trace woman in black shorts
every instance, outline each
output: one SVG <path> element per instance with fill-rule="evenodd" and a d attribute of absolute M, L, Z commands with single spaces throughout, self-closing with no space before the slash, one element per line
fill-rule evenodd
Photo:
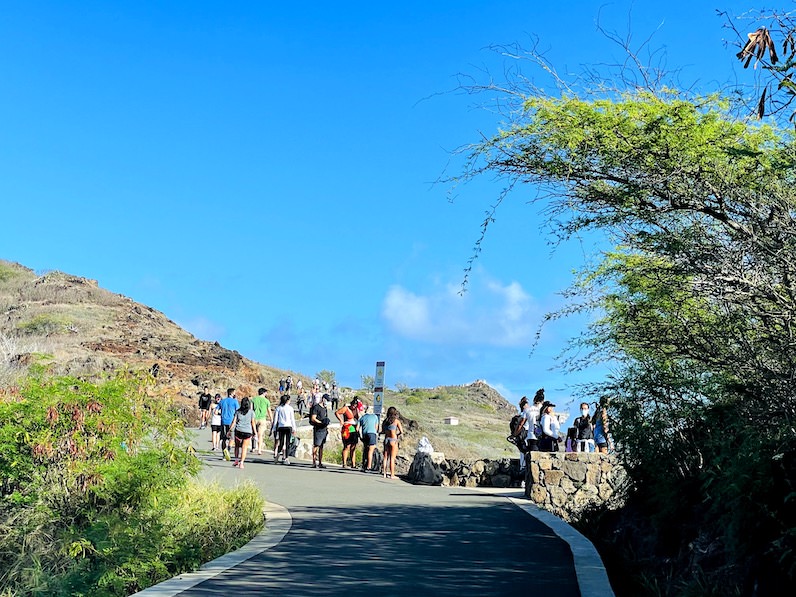
<path fill-rule="evenodd" d="M 230 427 L 230 434 L 234 429 L 235 445 L 235 461 L 233 466 L 243 468 L 250 440 L 255 431 L 254 426 L 254 412 L 249 397 L 242 398 L 240 407 L 236 412 Z"/>

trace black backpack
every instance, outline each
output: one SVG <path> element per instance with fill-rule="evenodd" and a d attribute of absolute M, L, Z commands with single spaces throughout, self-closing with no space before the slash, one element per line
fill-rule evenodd
<path fill-rule="evenodd" d="M 510 423 L 510 431 L 512 435 L 514 435 L 518 426 L 519 426 L 520 422 L 523 418 L 521 414 L 516 414 L 511 418 Z"/>

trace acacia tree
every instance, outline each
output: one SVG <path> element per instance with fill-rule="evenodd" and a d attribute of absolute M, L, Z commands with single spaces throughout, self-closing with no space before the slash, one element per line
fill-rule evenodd
<path fill-rule="evenodd" d="M 635 84 L 616 86 L 575 87 L 559 79 L 559 93 L 550 95 L 519 80 L 498 88 L 490 84 L 480 90 L 508 92 L 512 112 L 501 130 L 471 146 L 462 179 L 498 174 L 510 190 L 533 184 L 532 202 L 545 202 L 546 211 L 562 239 L 591 229 L 605 235 L 615 247 L 583 272 L 569 293 L 574 303 L 553 317 L 579 310 L 594 310 L 599 317 L 585 334 L 572 342 L 577 353 L 564 366 L 579 367 L 585 361 L 608 358 L 617 363 L 613 376 L 588 389 L 612 396 L 617 421 L 614 430 L 622 457 L 635 484 L 635 498 L 651 513 L 659 537 L 676 535 L 676 540 L 658 543 L 659 554 L 675 564 L 669 578 L 692 584 L 704 561 L 692 547 L 703 539 L 724 557 L 720 566 L 713 561 L 705 572 L 716 592 L 742 590 L 750 583 L 762 586 L 773 573 L 793 579 L 796 571 L 796 523 L 787 513 L 796 483 L 796 389 L 792 386 L 796 375 L 796 236 L 795 145 L 790 131 L 740 118 L 737 103 L 718 94 L 700 97 L 665 86 L 658 76 L 639 69 Z M 532 54 L 536 64 L 555 76 L 554 68 Z M 694 522 L 671 529 L 671 517 Z M 484 223 L 484 233 L 494 215 L 491 211 Z"/>

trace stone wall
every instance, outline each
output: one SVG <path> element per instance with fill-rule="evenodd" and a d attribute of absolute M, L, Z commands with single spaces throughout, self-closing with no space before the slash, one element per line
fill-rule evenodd
<path fill-rule="evenodd" d="M 436 452 L 432 454 L 416 453 L 408 474 L 408 480 L 416 484 L 471 487 L 520 487 L 524 484 L 525 496 L 537 505 L 568 521 L 572 520 L 587 508 L 599 504 L 606 504 L 611 508 L 620 506 L 624 495 L 625 472 L 613 456 L 599 453 L 553 453 L 531 452 L 526 472 L 520 474 L 519 459 L 500 459 L 454 460 L 446 459 L 443 453 Z"/>
<path fill-rule="evenodd" d="M 408 481 L 417 484 L 471 487 L 520 487 L 524 477 L 520 474 L 519 459 L 488 459 L 456 460 L 446 459 L 441 451 L 429 454 L 416 453 L 408 474 Z"/>
<path fill-rule="evenodd" d="M 612 455 L 597 453 L 556 453 L 532 452 L 525 482 L 525 496 L 539 506 L 568 521 L 574 519 L 585 509 L 598 504 L 606 504 L 610 507 L 618 507 L 621 503 L 627 478 L 624 470 Z"/>

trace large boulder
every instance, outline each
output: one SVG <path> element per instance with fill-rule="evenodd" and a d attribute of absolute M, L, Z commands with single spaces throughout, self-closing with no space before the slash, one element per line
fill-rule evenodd
<path fill-rule="evenodd" d="M 423 453 L 416 453 L 408 472 L 407 478 L 411 483 L 421 485 L 441 485 L 443 476 L 440 466 L 434 460 L 431 454 Z"/>

